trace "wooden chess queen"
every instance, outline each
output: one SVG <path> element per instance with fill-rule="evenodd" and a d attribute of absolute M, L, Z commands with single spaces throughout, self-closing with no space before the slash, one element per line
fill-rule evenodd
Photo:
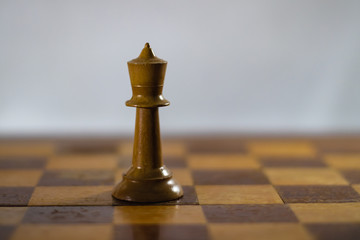
<path fill-rule="evenodd" d="M 146 43 L 139 57 L 128 62 L 128 66 L 133 95 L 131 99 L 126 102 L 126 106 L 136 107 L 136 118 L 132 165 L 128 171 L 123 175 L 123 179 L 115 187 L 112 194 L 115 198 L 122 200 L 138 202 L 157 202 L 173 200 L 179 198 L 183 195 L 183 191 L 181 187 L 174 179 L 171 172 L 163 163 L 161 149 L 160 131 L 159 120 L 158 107 L 168 106 L 170 102 L 163 98 L 162 92 L 166 69 L 167 62 L 155 56 L 149 44 L 150 43 Z"/>

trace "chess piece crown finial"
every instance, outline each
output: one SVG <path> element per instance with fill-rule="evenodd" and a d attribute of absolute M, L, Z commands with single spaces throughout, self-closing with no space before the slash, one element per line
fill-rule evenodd
<path fill-rule="evenodd" d="M 165 64 L 168 62 L 164 60 L 157 57 L 156 56 L 153 51 L 148 42 L 147 42 L 138 57 L 128 62 L 128 64 Z"/>
<path fill-rule="evenodd" d="M 139 58 L 147 59 L 152 58 L 156 57 L 155 56 L 155 55 L 151 48 L 149 43 L 147 42 L 144 47 L 139 56 Z"/>

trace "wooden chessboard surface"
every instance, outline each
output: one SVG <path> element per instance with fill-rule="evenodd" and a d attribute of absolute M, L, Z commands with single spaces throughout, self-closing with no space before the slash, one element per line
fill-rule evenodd
<path fill-rule="evenodd" d="M 149 204 L 138 204 L 115 200 L 111 196 L 111 190 L 131 163 L 132 148 L 131 139 L 55 140 L 0 140 L 0 239 L 24 240 L 61 239 L 100 239 L 104 240 L 117 239 L 194 239 L 198 240 L 253 239 L 327 239 L 360 239 L 360 138 L 353 137 L 315 138 L 258 138 L 220 137 L 163 138 L 163 153 L 165 165 L 173 172 L 176 179 L 182 184 L 185 194 L 182 199 L 163 203 Z"/>

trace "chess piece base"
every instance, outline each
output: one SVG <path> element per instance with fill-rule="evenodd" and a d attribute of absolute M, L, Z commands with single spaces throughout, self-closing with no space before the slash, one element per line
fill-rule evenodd
<path fill-rule="evenodd" d="M 172 176 L 162 179 L 140 180 L 128 179 L 125 174 L 122 181 L 117 184 L 112 194 L 112 196 L 120 200 L 130 201 L 135 202 L 161 202 L 173 200 L 177 199 L 183 196 L 183 191 L 181 187 Z"/>

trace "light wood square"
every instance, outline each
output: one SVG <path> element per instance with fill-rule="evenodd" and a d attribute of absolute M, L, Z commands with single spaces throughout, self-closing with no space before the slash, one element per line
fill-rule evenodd
<path fill-rule="evenodd" d="M 191 173 L 192 172 L 188 169 L 174 168 L 172 169 L 170 169 L 173 174 L 174 179 L 178 181 L 181 185 L 193 185 L 193 179 Z"/>
<path fill-rule="evenodd" d="M 288 141 L 255 141 L 248 143 L 248 147 L 251 153 L 260 156 L 281 156 L 288 157 L 292 156 L 301 157 L 315 157 L 316 151 L 313 145 L 307 142 L 299 141 L 300 142 Z"/>
<path fill-rule="evenodd" d="M 324 169 L 302 168 L 284 168 L 278 169 L 274 168 L 264 169 L 265 174 L 267 175 L 270 180 L 272 184 L 277 185 L 347 185 L 349 184 L 339 173 L 334 170 L 330 169 Z"/>
<path fill-rule="evenodd" d="M 19 224 L 22 220 L 25 213 L 27 209 L 27 207 L 0 207 L 0 225 L 14 225 Z"/>
<path fill-rule="evenodd" d="M 131 141 L 126 141 L 125 143 L 125 141 L 121 143 L 120 144 L 118 148 L 118 153 L 122 155 L 123 156 L 132 156 L 133 154 L 133 142 Z"/>
<path fill-rule="evenodd" d="M 274 188 L 270 185 L 248 185 L 244 186 L 234 185 L 199 185 L 195 186 L 198 197 L 200 204 L 264 204 L 283 203 L 281 199 Z"/>
<path fill-rule="evenodd" d="M 360 203 L 329 203 L 325 204 L 315 203 L 313 204 L 290 204 L 291 208 L 301 222 L 308 223 L 325 223 L 334 222 L 332 223 L 339 222 L 360 222 Z"/>
<path fill-rule="evenodd" d="M 62 240 L 66 239 L 87 240 L 111 240 L 113 235 L 113 230 L 111 224 L 83 224 L 49 225 L 24 224 L 18 227 L 10 240 L 25 240 L 23 239 L 32 240 Z"/>
<path fill-rule="evenodd" d="M 330 155 L 325 155 L 324 158 L 325 160 L 328 165 L 334 168 L 341 169 L 360 169 L 360 154 L 328 154 Z"/>
<path fill-rule="evenodd" d="M 15 141 L 17 142 L 4 142 L 0 143 L 0 156 L 14 156 L 39 157 L 44 156 L 44 157 L 52 155 L 54 152 L 55 146 L 53 143 L 45 142 L 31 142 L 33 141 L 25 142 L 19 142 Z"/>
<path fill-rule="evenodd" d="M 36 186 L 42 174 L 42 170 L 0 170 L 0 186 L 13 187 Z"/>
<path fill-rule="evenodd" d="M 119 206 L 115 207 L 114 214 L 114 223 L 117 224 L 188 224 L 205 223 L 206 221 L 201 206 L 195 206 L 177 205 L 175 206 Z"/>
<path fill-rule="evenodd" d="M 186 153 L 186 148 L 184 143 L 183 142 L 167 141 L 163 141 L 162 144 L 162 152 L 163 156 L 175 156 L 180 157 L 185 155 Z"/>
<path fill-rule="evenodd" d="M 104 169 L 115 169 L 117 165 L 117 156 L 110 154 L 99 154 L 95 155 L 87 154 L 83 154 L 81 155 L 75 155 L 57 156 L 50 158 L 47 164 L 46 168 L 49 169 L 97 169 L 95 170 Z"/>
<path fill-rule="evenodd" d="M 255 158 L 247 155 L 233 154 L 194 154 L 189 156 L 188 161 L 190 168 L 195 169 L 256 169 L 260 168 L 260 164 L 255 160 Z"/>
<path fill-rule="evenodd" d="M 184 144 L 180 142 L 175 142 L 169 141 L 171 142 L 163 141 L 161 145 L 162 145 L 162 155 L 165 156 L 184 156 L 186 153 L 186 149 Z M 133 142 L 124 142 L 118 147 L 118 151 L 121 155 L 126 156 L 132 156 L 133 154 Z"/>
<path fill-rule="evenodd" d="M 113 186 L 56 186 L 52 187 L 36 187 L 28 204 L 33 206 L 50 205 L 54 206 L 59 205 L 98 205 L 112 205 L 112 198 L 111 193 Z"/>
<path fill-rule="evenodd" d="M 360 195 L 360 184 L 359 184 L 352 185 L 352 188 L 354 188 L 356 192 L 357 191 Z"/>
<path fill-rule="evenodd" d="M 128 169 L 124 168 L 118 168 L 115 173 L 115 183 L 117 183 L 123 179 L 123 174 L 126 173 Z"/>
<path fill-rule="evenodd" d="M 213 240 L 237 240 L 241 239 L 252 240 L 289 240 L 287 239 L 296 240 L 311 240 L 312 238 L 302 225 L 294 223 L 257 223 L 255 224 L 210 224 L 209 227 L 210 234 Z"/>

